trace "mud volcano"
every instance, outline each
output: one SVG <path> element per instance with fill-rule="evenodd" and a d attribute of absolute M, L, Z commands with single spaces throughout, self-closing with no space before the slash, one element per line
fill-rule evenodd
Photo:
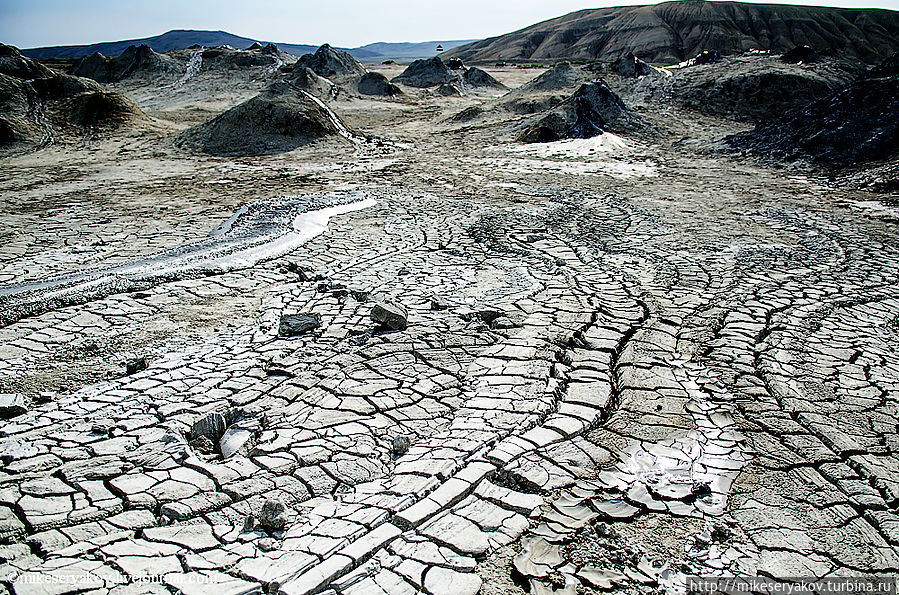
<path fill-rule="evenodd" d="M 329 44 L 324 44 L 313 54 L 304 54 L 297 62 L 297 67 L 307 67 L 319 75 L 336 81 L 340 81 L 364 75 L 366 71 L 364 67 L 359 61 L 346 51 L 333 49 Z"/>
<path fill-rule="evenodd" d="M 214 155 L 247 156 L 286 152 L 321 139 L 332 137 L 350 137 L 346 127 L 332 111 L 309 93 L 288 83 L 280 82 L 273 85 L 262 93 L 206 122 L 182 132 L 176 143 L 182 147 Z"/>
<path fill-rule="evenodd" d="M 398 86 L 391 83 L 383 74 L 375 72 L 368 72 L 360 78 L 357 84 L 357 90 L 361 95 L 392 97 L 403 94 L 401 90 Z"/>
<path fill-rule="evenodd" d="M 445 84 L 459 83 L 461 79 L 460 75 L 449 68 L 438 56 L 432 58 L 413 61 L 402 74 L 392 79 L 393 83 L 401 83 L 411 87 L 423 88 L 436 87 Z"/>
<path fill-rule="evenodd" d="M 171 58 L 153 51 L 148 45 L 133 46 L 129 46 L 119 57 L 107 57 L 97 53 L 82 58 L 76 66 L 71 70 L 72 75 L 88 78 L 103 83 L 113 83 L 133 75 L 141 73 L 157 74 L 173 72 L 177 69 Z"/>
<path fill-rule="evenodd" d="M 601 134 L 606 130 L 618 133 L 647 132 L 650 128 L 638 115 L 628 108 L 620 98 L 601 79 L 581 85 L 570 98 L 548 112 L 538 116 L 529 123 L 519 138 L 523 142 L 549 142 L 567 138 L 589 138 Z"/>

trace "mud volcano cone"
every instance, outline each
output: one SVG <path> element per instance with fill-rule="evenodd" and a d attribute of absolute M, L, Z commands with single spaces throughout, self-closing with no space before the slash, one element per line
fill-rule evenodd
<path fill-rule="evenodd" d="M 177 142 L 180 146 L 214 155 L 249 156 L 285 152 L 328 137 L 349 136 L 345 126 L 328 107 L 308 93 L 288 83 L 282 82 L 275 84 L 259 95 L 229 110 L 210 120 L 183 132 Z"/>

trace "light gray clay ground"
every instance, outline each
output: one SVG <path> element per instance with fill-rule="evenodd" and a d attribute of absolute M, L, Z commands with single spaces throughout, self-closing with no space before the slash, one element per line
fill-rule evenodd
<path fill-rule="evenodd" d="M 697 150 L 699 144 L 748 127 L 673 107 L 640 112 L 667 133 L 650 141 L 611 136 L 526 146 L 500 138 L 493 117 L 470 124 L 448 118 L 501 92 L 444 98 L 408 87 L 402 100 L 340 99 L 331 106 L 353 130 L 388 140 L 379 149 L 322 143 L 277 156 L 220 158 L 182 153 L 157 132 L 6 158 L 0 171 L 0 416 L 0 582 L 14 593 L 418 593 L 674 592 L 682 575 L 816 576 L 899 573 L 899 254 L 896 207 L 885 197 L 835 189 L 809 174 Z M 172 121 L 158 96 L 140 106 L 172 133 L 191 124 L 184 85 L 175 96 Z M 513 89 L 540 71 L 497 68 L 490 72 Z"/>

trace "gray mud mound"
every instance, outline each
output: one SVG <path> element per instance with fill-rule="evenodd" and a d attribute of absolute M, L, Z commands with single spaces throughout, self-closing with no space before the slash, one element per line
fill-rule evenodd
<path fill-rule="evenodd" d="M 725 142 L 736 148 L 751 154 L 785 160 L 807 160 L 820 164 L 838 168 L 871 162 L 899 158 L 899 75 L 888 76 L 866 76 L 847 86 L 794 112 L 758 125 L 754 130 L 728 137 Z"/>
<path fill-rule="evenodd" d="M 118 93 L 109 93 L 100 85 L 92 80 L 57 73 L 22 55 L 17 49 L 10 46 L 0 46 L 0 147 L 7 149 L 16 147 L 25 149 L 38 147 L 71 137 L 80 138 L 86 133 L 108 132 L 149 120 L 130 99 Z"/>
<path fill-rule="evenodd" d="M 295 61 L 293 57 L 281 51 L 271 43 L 260 47 L 241 50 L 225 46 L 204 49 L 202 55 L 203 66 L 207 69 L 216 69 L 224 71 L 239 69 L 247 69 L 257 67 L 276 67 L 286 63 L 291 63 Z"/>
<path fill-rule="evenodd" d="M 357 91 L 362 95 L 390 97 L 395 97 L 402 94 L 402 90 L 398 86 L 391 83 L 383 74 L 375 72 L 368 72 L 361 77 L 357 83 Z"/>
<path fill-rule="evenodd" d="M 483 88 L 506 89 L 506 87 L 487 72 L 481 69 L 474 67 L 466 69 L 463 75 L 463 79 L 466 85 L 478 88 Z"/>
<path fill-rule="evenodd" d="M 803 63 L 816 63 L 822 61 L 822 56 L 814 49 L 806 45 L 800 45 L 788 51 L 781 55 L 781 61 L 792 64 Z"/>
<path fill-rule="evenodd" d="M 286 152 L 324 138 L 347 135 L 346 128 L 336 115 L 320 101 L 307 92 L 280 81 L 255 97 L 201 124 L 184 131 L 176 142 L 179 146 L 214 155 L 247 156 Z"/>
<path fill-rule="evenodd" d="M 305 54 L 298 60 L 297 64 L 309 68 L 319 75 L 338 82 L 361 76 L 366 73 L 364 66 L 354 57 L 346 51 L 334 49 L 327 43 L 318 48 L 314 54 Z"/>
<path fill-rule="evenodd" d="M 305 91 L 319 98 L 333 98 L 338 92 L 338 87 L 326 78 L 320 76 L 309 68 L 298 64 L 293 64 L 282 68 L 283 75 L 280 79 L 297 88 Z"/>
<path fill-rule="evenodd" d="M 423 88 L 436 87 L 441 85 L 459 83 L 461 79 L 460 75 L 452 70 L 441 60 L 439 56 L 428 59 L 414 60 L 402 73 L 391 80 L 395 83 L 400 83 L 412 87 Z"/>
<path fill-rule="evenodd" d="M 445 83 L 440 85 L 433 90 L 436 95 L 447 97 L 460 97 L 464 95 L 464 92 L 461 87 L 456 84 L 449 83 Z"/>
<path fill-rule="evenodd" d="M 177 68 L 173 60 L 167 56 L 155 52 L 148 45 L 133 46 L 129 46 L 119 57 L 107 57 L 97 53 L 82 58 L 71 71 L 72 75 L 88 78 L 103 83 L 113 83 L 137 74 L 145 74 L 156 75 L 174 72 Z"/>
<path fill-rule="evenodd" d="M 589 138 L 601 134 L 605 131 L 620 133 L 650 132 L 650 127 L 638 115 L 627 107 L 617 94 L 613 92 L 604 81 L 598 80 L 582 85 L 571 97 L 545 114 L 541 114 L 530 120 L 519 137 L 521 142 L 550 142 L 567 138 Z"/>
<path fill-rule="evenodd" d="M 675 70 L 671 88 L 675 103 L 706 114 L 753 122 L 771 118 L 825 96 L 852 80 L 853 74 L 851 65 L 832 62 L 828 64 L 789 64 L 770 56 L 745 56 L 727 59 L 708 65 L 692 66 Z"/>
<path fill-rule="evenodd" d="M 585 76 L 568 62 L 563 62 L 556 65 L 551 69 L 546 71 L 517 89 L 516 92 L 520 93 L 540 91 L 546 91 L 567 89 L 576 87 L 586 81 Z"/>

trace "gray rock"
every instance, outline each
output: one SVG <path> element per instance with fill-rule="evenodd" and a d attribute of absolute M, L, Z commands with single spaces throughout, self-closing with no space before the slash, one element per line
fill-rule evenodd
<path fill-rule="evenodd" d="M 281 336 L 298 336 L 308 334 L 320 326 L 321 322 L 319 315 L 315 314 L 299 314 L 295 315 L 286 315 L 281 317 L 278 334 Z"/>
<path fill-rule="evenodd" d="M 408 325 L 408 315 L 406 309 L 399 305 L 391 302 L 378 302 L 373 306 L 370 316 L 373 321 L 392 330 L 405 330 Z"/>
<path fill-rule="evenodd" d="M 263 504 L 259 516 L 259 525 L 264 528 L 270 530 L 283 530 L 287 525 L 289 520 L 287 512 L 287 508 L 280 500 L 268 499 Z"/>
<path fill-rule="evenodd" d="M 202 437 L 205 438 L 214 444 L 220 440 L 224 434 L 227 426 L 225 418 L 220 412 L 210 412 L 195 421 L 191 427 L 190 432 L 191 437 L 194 441 Z"/>
<path fill-rule="evenodd" d="M 204 454 L 210 454 L 214 452 L 215 446 L 214 442 L 205 436 L 198 436 L 187 444 L 197 452 Z"/>
<path fill-rule="evenodd" d="M 394 456 L 400 456 L 406 453 L 410 449 L 411 442 L 408 436 L 404 435 L 395 435 L 392 440 L 392 452 Z"/>
<path fill-rule="evenodd" d="M 0 418 L 7 419 L 23 414 L 27 411 L 27 404 L 24 396 L 17 393 L 4 393 L 0 395 Z"/>
<path fill-rule="evenodd" d="M 496 329 L 509 329 L 516 328 L 518 325 L 511 319 L 505 316 L 501 316 L 493 320 L 491 324 L 491 328 Z"/>
<path fill-rule="evenodd" d="M 250 444 L 253 434 L 248 430 L 240 428 L 229 428 L 224 434 L 219 441 L 219 449 L 223 457 L 226 459 L 238 453 L 245 453 Z"/>
<path fill-rule="evenodd" d="M 136 373 L 144 370 L 148 368 L 148 361 L 146 357 L 141 357 L 132 360 L 126 363 L 126 375 L 132 375 Z"/>

